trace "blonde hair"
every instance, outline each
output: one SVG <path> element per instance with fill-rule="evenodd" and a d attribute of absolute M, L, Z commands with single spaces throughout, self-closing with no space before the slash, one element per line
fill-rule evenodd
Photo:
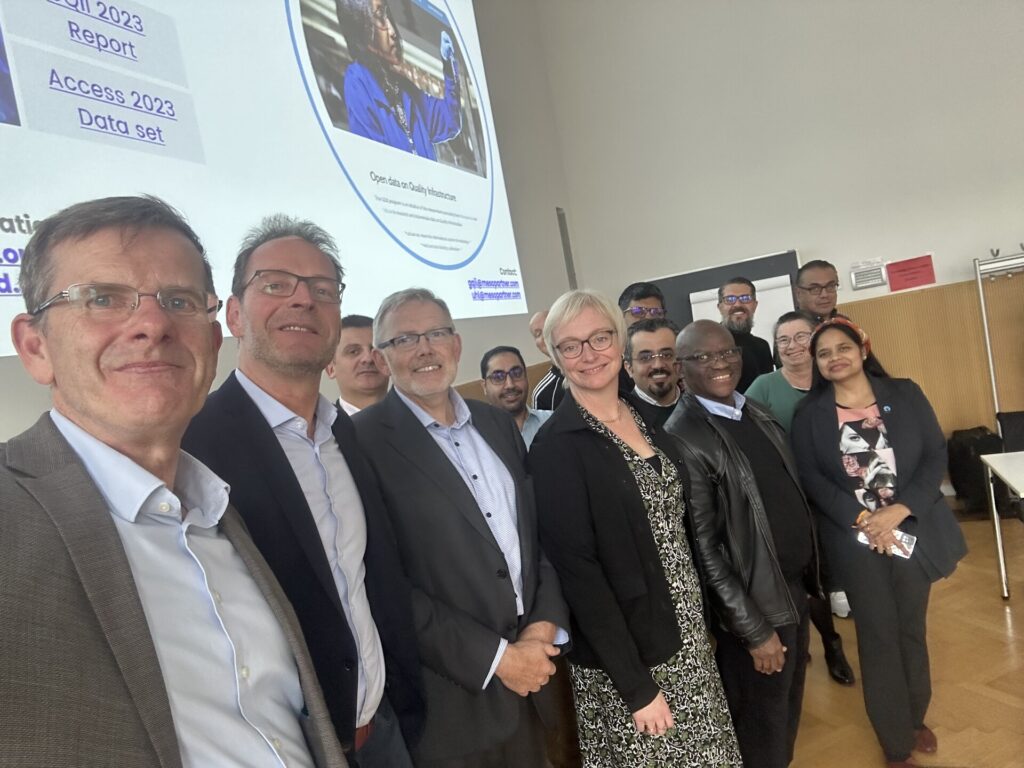
<path fill-rule="evenodd" d="M 545 343 L 553 359 L 560 354 L 556 348 L 553 338 L 556 330 L 575 319 L 586 309 L 593 309 L 605 317 L 616 336 L 616 343 L 620 350 L 624 347 L 626 339 L 626 324 L 622 313 L 611 299 L 599 292 L 587 289 L 577 289 L 562 294 L 551 307 L 543 327 L 543 335 Z"/>

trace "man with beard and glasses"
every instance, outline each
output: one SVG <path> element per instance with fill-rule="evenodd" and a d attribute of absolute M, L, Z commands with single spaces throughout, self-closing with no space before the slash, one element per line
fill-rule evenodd
<path fill-rule="evenodd" d="M 640 321 L 629 326 L 624 353 L 624 363 L 635 384 L 631 401 L 647 424 L 658 428 L 662 427 L 674 409 L 680 397 L 679 383 L 680 373 L 675 350 L 675 342 L 678 329 L 669 319 L 655 318 Z"/>
<path fill-rule="evenodd" d="M 718 288 L 718 308 L 721 314 L 723 326 L 731 332 L 736 344 L 742 351 L 742 372 L 736 389 L 742 394 L 758 376 L 775 370 L 771 348 L 767 341 L 752 334 L 755 312 L 757 307 L 756 288 L 751 280 L 743 277 L 734 277 Z"/>
<path fill-rule="evenodd" d="M 519 350 L 511 346 L 498 346 L 486 352 L 483 356 L 480 364 L 483 390 L 486 400 L 492 405 L 506 411 L 513 417 L 528 449 L 539 428 L 551 416 L 552 410 L 540 410 L 531 408 L 526 405 L 526 393 L 529 386 L 525 363 Z"/>
<path fill-rule="evenodd" d="M 238 366 L 192 421 L 183 445 L 230 484 L 230 497 L 294 607 L 305 634 L 339 740 L 360 766 L 412 766 L 406 744 L 414 744 L 423 716 L 421 676 L 415 642 L 409 586 L 403 577 L 393 533 L 371 470 L 358 445 L 351 419 L 320 394 L 321 374 L 335 353 L 340 334 L 343 273 L 332 237 L 314 223 L 278 214 L 268 217 L 246 235 L 236 260 L 226 317 L 231 332 L 239 341 Z"/>
<path fill-rule="evenodd" d="M 390 379 L 388 375 L 380 371 L 374 360 L 372 338 L 372 318 L 362 315 L 351 314 L 342 318 L 340 339 L 332 360 L 326 367 L 326 375 L 337 383 L 340 395 L 337 404 L 346 414 L 351 415 L 382 400 L 387 392 Z"/>

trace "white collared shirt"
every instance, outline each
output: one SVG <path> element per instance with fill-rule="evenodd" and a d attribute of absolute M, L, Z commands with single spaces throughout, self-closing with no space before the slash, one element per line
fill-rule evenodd
<path fill-rule="evenodd" d="M 359 412 L 362 409 L 347 401 L 343 398 L 339 397 L 337 403 L 347 415 L 351 416 Z"/>
<path fill-rule="evenodd" d="M 361 498 L 350 470 L 333 435 L 332 426 L 338 414 L 334 405 L 320 394 L 317 402 L 313 440 L 308 438 L 308 423 L 259 387 L 240 370 L 235 370 L 235 377 L 268 422 L 284 452 L 304 495 L 318 532 L 358 654 L 357 728 L 367 724 L 372 720 L 383 695 L 385 679 L 384 656 L 378 632 L 372 616 L 365 588 L 366 520 Z"/>
<path fill-rule="evenodd" d="M 425 410 L 396 388 L 395 392 L 410 409 L 462 478 L 474 498 L 506 561 L 510 581 L 515 593 L 517 615 L 522 616 L 524 612 L 521 549 L 519 537 L 515 482 L 506 465 L 473 424 L 472 414 L 461 395 L 454 389 L 449 389 L 449 398 L 455 413 L 455 422 L 447 426 L 440 424 Z M 507 646 L 507 641 L 501 638 L 491 667 L 482 687 L 486 689 Z M 558 627 L 555 644 L 559 645 L 568 642 L 568 632 Z"/>
<path fill-rule="evenodd" d="M 649 404 L 665 408 L 673 406 L 677 404 L 680 396 L 680 392 L 677 386 L 675 389 L 676 396 L 672 403 L 664 404 L 657 401 L 638 385 L 634 386 L 634 392 L 639 399 Z"/>
<path fill-rule="evenodd" d="M 527 407 L 527 415 L 520 432 L 528 449 L 540 428 L 553 414 L 552 410 L 535 409 Z"/>
<path fill-rule="evenodd" d="M 82 462 L 108 506 L 126 554 L 153 641 L 170 704 L 174 727 L 185 768 L 227 767 L 248 768 L 276 768 L 313 765 L 300 725 L 304 703 L 292 650 L 268 603 L 230 541 L 217 528 L 228 502 L 228 486 L 212 472 L 184 451 L 180 454 L 174 490 L 127 457 L 92 436 L 53 409 L 50 417 Z"/>
<path fill-rule="evenodd" d="M 733 395 L 734 405 L 723 404 L 697 395 L 694 396 L 706 410 L 715 415 L 737 421 L 742 420 L 742 410 L 746 401 L 746 397 L 738 391 L 734 391 Z"/>

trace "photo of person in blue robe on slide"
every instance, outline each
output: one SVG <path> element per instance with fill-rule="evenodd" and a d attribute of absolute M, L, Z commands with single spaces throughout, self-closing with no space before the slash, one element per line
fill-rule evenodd
<path fill-rule="evenodd" d="M 439 49 L 444 71 L 444 94 L 440 99 L 424 91 L 406 75 L 402 37 L 387 0 L 337 0 L 338 21 L 353 61 L 344 72 L 344 100 L 348 115 L 349 130 L 354 133 L 431 160 L 438 159 L 434 145 L 455 139 L 462 129 L 460 102 L 460 80 L 459 67 L 451 37 L 447 31 L 441 31 Z"/>

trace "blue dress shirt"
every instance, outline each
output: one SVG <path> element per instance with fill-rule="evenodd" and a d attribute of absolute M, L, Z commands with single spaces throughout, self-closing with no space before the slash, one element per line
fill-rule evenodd
<path fill-rule="evenodd" d="M 53 409 L 50 418 L 81 460 L 108 506 L 128 560 L 157 655 L 185 768 L 278 768 L 313 765 L 300 725 L 304 700 L 290 646 L 270 607 L 234 547 L 217 529 L 228 502 L 228 486 L 201 463 L 181 451 L 174 490 L 127 457 L 92 436 Z"/>

